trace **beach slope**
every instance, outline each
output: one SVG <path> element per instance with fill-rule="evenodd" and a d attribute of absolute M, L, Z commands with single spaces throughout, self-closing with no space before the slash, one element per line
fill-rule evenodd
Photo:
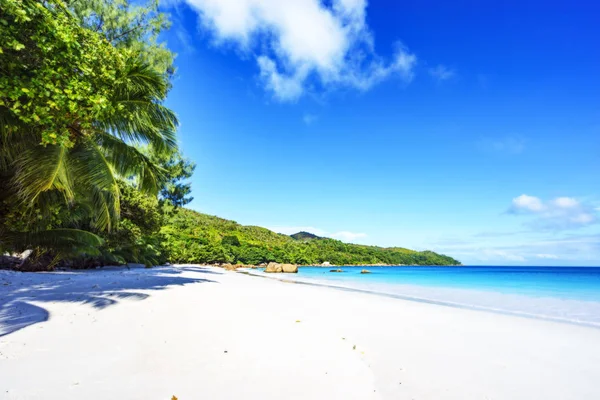
<path fill-rule="evenodd" d="M 148 269 L 109 268 L 91 271 L 31 274 L 0 271 L 0 399 L 170 399 L 174 396 L 181 399 L 460 399 L 600 399 L 600 330 L 591 328 L 428 304 L 250 276 L 209 267 L 179 266 Z"/>

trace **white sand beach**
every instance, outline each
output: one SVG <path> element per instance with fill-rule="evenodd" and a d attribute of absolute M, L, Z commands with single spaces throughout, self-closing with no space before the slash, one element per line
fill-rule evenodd
<path fill-rule="evenodd" d="M 165 399 L 288 399 L 481 399 L 579 399 L 600 399 L 600 333 L 598 329 L 422 303 L 254 277 L 211 267 L 182 266 L 147 269 L 110 268 L 90 271 L 31 274 L 0 271 L 0 399 Z"/>

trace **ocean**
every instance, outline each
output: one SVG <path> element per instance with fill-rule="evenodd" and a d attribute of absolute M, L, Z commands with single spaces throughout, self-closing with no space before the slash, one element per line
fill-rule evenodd
<path fill-rule="evenodd" d="M 504 267 L 500 266 L 422 267 L 391 267 L 351 266 L 346 267 L 301 267 L 298 274 L 264 274 L 274 277 L 311 284 L 328 286 L 346 290 L 351 290 L 404 299 L 493 312 L 592 326 L 600 328 L 600 267 Z M 345 272 L 335 273 L 329 270 L 340 268 Z M 363 269 L 370 270 L 370 274 L 360 274 Z"/>

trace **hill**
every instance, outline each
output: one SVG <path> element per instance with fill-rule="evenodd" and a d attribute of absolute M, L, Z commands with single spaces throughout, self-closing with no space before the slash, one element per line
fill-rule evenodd
<path fill-rule="evenodd" d="M 290 235 L 293 239 L 301 241 L 306 241 L 316 239 L 320 239 L 321 237 L 311 233 L 303 231 Z"/>
<path fill-rule="evenodd" d="M 324 238 L 305 232 L 300 232 L 292 236 L 279 234 L 258 226 L 244 226 L 232 221 L 186 209 L 181 209 L 170 217 L 160 233 L 163 250 L 172 263 L 221 263 L 225 262 L 249 264 L 257 264 L 273 261 L 303 265 L 320 264 L 326 261 L 336 265 L 361 265 L 370 264 L 411 265 L 460 265 L 459 261 L 447 256 L 430 251 L 416 251 L 398 247 L 388 248 L 344 243 L 338 240 Z"/>

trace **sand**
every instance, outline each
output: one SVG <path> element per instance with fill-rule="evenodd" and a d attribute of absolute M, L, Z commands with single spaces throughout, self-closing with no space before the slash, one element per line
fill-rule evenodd
<path fill-rule="evenodd" d="M 174 394 L 179 400 L 198 399 L 463 399 L 600 399 L 600 333 L 599 329 L 422 303 L 285 282 L 200 266 L 122 269 L 112 268 L 91 271 L 32 274 L 0 271 L 0 399 L 171 399 Z"/>

